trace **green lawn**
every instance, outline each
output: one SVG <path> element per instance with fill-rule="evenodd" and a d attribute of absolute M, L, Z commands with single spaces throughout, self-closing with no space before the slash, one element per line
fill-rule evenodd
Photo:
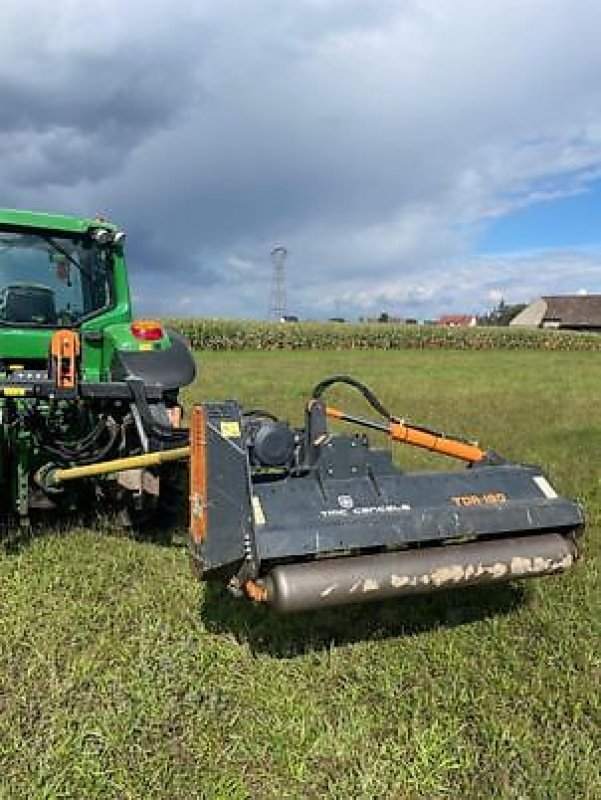
<path fill-rule="evenodd" d="M 396 414 L 473 438 L 511 458 L 542 464 L 561 491 L 584 502 L 588 520 L 585 560 L 567 575 L 492 588 L 470 589 L 282 619 L 198 585 L 190 574 L 181 532 L 172 547 L 127 539 L 100 523 L 96 529 L 47 532 L 15 551 L 0 552 L 0 798 L 41 798 L 592 798 L 601 798 L 601 635 L 601 408 L 601 367 L 597 353 L 408 351 L 208 353 L 200 355 L 200 376 L 185 400 L 237 398 L 247 405 L 260 405 L 300 423 L 303 403 L 315 381 L 333 372 L 348 372 L 372 385 Z M 396 455 L 399 465 L 449 468 L 449 461 L 398 447 Z M 342 390 L 334 396 L 350 410 L 365 412 L 361 400 Z"/>

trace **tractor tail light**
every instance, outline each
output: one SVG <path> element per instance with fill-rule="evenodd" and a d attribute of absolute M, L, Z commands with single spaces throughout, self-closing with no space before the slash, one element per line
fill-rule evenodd
<path fill-rule="evenodd" d="M 162 326 L 158 321 L 152 320 L 142 320 L 140 321 L 136 321 L 131 324 L 131 331 L 134 337 L 141 340 L 148 341 L 157 341 L 164 337 L 164 330 Z"/>

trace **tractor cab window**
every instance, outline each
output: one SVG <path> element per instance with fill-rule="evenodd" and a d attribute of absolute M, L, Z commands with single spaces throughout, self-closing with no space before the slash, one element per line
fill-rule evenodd
<path fill-rule="evenodd" d="M 67 326 L 73 325 L 110 305 L 110 253 L 88 239 L 5 231 L 0 231 L 0 325 Z"/>

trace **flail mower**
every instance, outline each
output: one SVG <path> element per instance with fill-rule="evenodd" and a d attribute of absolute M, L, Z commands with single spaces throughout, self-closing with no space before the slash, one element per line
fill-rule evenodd
<path fill-rule="evenodd" d="M 182 337 L 153 321 L 134 321 L 131 312 L 121 231 L 104 220 L 5 211 L 0 213 L 0 481 L 3 513 L 27 525 L 30 509 L 78 507 L 84 502 L 116 504 L 131 519 L 139 521 L 169 505 L 178 505 L 176 461 L 189 462 L 190 542 L 193 564 L 202 578 L 228 587 L 232 594 L 288 612 L 563 572 L 577 560 L 584 519 L 580 505 L 560 496 L 540 468 L 512 463 L 464 439 L 408 423 L 392 414 L 369 388 L 351 376 L 335 376 L 316 385 L 307 403 L 303 428 L 295 428 L 264 410 L 244 410 L 234 401 L 201 403 L 193 408 L 191 430 L 184 429 L 177 391 L 194 379 L 194 362 Z M 389 450 L 370 447 L 368 430 L 383 432 L 391 439 L 465 461 L 466 470 L 448 472 L 405 472 L 395 467 Z M 325 403 L 327 391 L 338 383 L 360 392 L 376 418 L 353 415 Z M 333 419 L 353 425 L 351 434 L 332 433 L 327 422 Z"/>

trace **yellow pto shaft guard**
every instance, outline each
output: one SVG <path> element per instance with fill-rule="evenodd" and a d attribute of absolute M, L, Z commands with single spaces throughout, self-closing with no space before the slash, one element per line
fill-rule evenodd
<path fill-rule="evenodd" d="M 121 458 L 88 465 L 65 468 L 60 468 L 53 466 L 49 469 L 43 468 L 38 472 L 37 479 L 40 484 L 46 487 L 55 487 L 64 482 L 78 479 L 155 466 L 171 461 L 186 459 L 190 454 L 190 447 L 183 447 L 168 450 L 152 452 L 137 456 Z"/>

